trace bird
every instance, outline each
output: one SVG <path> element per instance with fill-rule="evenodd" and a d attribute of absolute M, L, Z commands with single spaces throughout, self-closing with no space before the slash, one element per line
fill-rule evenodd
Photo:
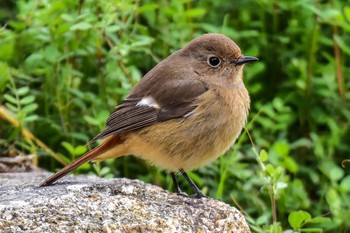
<path fill-rule="evenodd" d="M 176 193 L 184 195 L 177 180 L 177 175 L 181 174 L 194 190 L 194 198 L 206 197 L 190 178 L 187 173 L 211 162 L 227 151 L 235 142 L 247 121 L 250 105 L 250 97 L 243 81 L 243 68 L 245 64 L 260 60 L 255 57 L 243 55 L 238 45 L 228 37 L 222 34 L 214 33 L 207 33 L 193 39 L 181 49 L 173 53 L 159 63 L 147 73 L 141 79 L 131 90 L 128 96 L 116 107 L 107 120 L 105 129 L 94 137 L 90 142 L 102 140 L 102 143 L 56 173 L 41 182 L 40 186 L 48 186 L 86 162 L 96 162 L 128 155 L 132 155 L 146 161 L 152 165 L 170 173 Z"/>

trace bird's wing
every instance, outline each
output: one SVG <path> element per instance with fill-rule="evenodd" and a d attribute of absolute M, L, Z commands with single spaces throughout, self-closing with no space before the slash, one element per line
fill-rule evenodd
<path fill-rule="evenodd" d="M 165 80 L 164 82 L 155 84 L 145 77 L 141 81 L 131 92 L 131 93 L 116 109 L 109 117 L 106 123 L 106 128 L 91 141 L 94 141 L 112 135 L 135 130 L 171 119 L 183 117 L 187 114 L 187 117 L 196 107 L 195 99 L 208 90 L 204 82 L 203 82 L 198 79 L 192 79 L 190 80 L 182 79 Z"/>

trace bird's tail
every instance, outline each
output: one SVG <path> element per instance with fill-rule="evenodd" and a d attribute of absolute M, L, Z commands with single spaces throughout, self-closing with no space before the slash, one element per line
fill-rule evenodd
<path fill-rule="evenodd" d="M 40 186 L 47 186 L 51 185 L 51 184 L 64 176 L 81 165 L 92 160 L 102 154 L 108 151 L 119 144 L 123 141 L 118 135 L 113 135 L 105 140 L 102 144 L 98 146 L 76 160 L 72 163 L 64 167 L 63 169 L 56 173 L 52 175 L 40 183 Z"/>

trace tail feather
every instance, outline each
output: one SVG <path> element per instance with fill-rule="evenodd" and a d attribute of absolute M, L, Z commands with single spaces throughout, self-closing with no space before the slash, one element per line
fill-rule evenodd
<path fill-rule="evenodd" d="M 118 135 L 114 135 L 106 139 L 103 143 L 76 160 L 72 163 L 64 167 L 63 169 L 56 173 L 52 175 L 40 183 L 40 186 L 48 186 L 50 185 L 70 172 L 83 164 L 92 160 L 98 156 L 102 154 L 119 144 L 123 141 Z"/>

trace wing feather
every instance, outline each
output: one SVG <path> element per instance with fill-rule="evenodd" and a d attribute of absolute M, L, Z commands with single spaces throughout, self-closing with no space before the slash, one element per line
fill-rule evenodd
<path fill-rule="evenodd" d="M 166 60 L 158 65 L 163 67 L 157 69 L 153 69 L 147 74 L 140 81 L 131 91 L 130 95 L 112 112 L 107 121 L 105 130 L 93 138 L 91 142 L 115 134 L 137 130 L 161 122 L 171 119 L 185 117 L 189 116 L 197 106 L 196 99 L 209 89 L 196 72 L 191 73 L 188 67 L 182 67 L 176 68 L 167 66 L 173 65 Z M 150 98 L 155 102 L 157 107 L 149 105 L 140 104 L 144 97 Z M 168 77 L 164 77 L 164 70 L 172 71 L 174 73 L 167 72 Z M 187 69 L 186 72 L 181 72 L 181 69 Z M 182 76 L 186 73 L 187 77 Z"/>

